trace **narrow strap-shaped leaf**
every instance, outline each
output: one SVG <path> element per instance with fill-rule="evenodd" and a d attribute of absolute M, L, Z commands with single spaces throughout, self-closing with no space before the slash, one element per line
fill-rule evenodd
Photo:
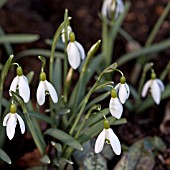
<path fill-rule="evenodd" d="M 22 43 L 30 43 L 38 40 L 39 39 L 39 35 L 33 34 L 7 34 L 9 35 L 4 35 L 0 37 L 0 44 L 7 43 L 11 43 L 15 44 Z"/>
<path fill-rule="evenodd" d="M 50 128 L 52 129 L 48 129 L 44 134 L 49 135 L 57 139 L 70 146 L 74 148 L 79 150 L 83 150 L 83 148 L 79 142 L 71 136 L 66 133 L 65 132 L 58 129 Z"/>
<path fill-rule="evenodd" d="M 2 102 L 3 87 L 3 84 L 7 74 L 12 62 L 14 56 L 12 55 L 11 54 L 9 58 L 3 67 L 1 72 L 0 79 L 0 100 L 1 98 L 0 103 L 0 116 L 1 116 Z"/>
<path fill-rule="evenodd" d="M 6 153 L 7 152 L 4 152 L 1 148 L 0 150 L 0 159 L 9 164 L 11 164 L 12 163 L 9 157 Z"/>

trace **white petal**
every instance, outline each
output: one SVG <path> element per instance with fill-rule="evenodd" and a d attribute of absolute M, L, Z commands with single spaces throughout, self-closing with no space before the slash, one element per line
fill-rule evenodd
<path fill-rule="evenodd" d="M 164 87 L 165 88 L 163 83 L 160 79 L 156 79 L 157 82 L 159 86 L 161 91 L 164 91 Z"/>
<path fill-rule="evenodd" d="M 83 61 L 85 58 L 85 52 L 83 47 L 79 42 L 75 41 L 76 44 L 80 53 L 80 56 Z"/>
<path fill-rule="evenodd" d="M 149 88 L 151 87 L 152 81 L 153 80 L 148 80 L 144 85 L 142 91 L 142 95 L 141 93 L 142 97 L 145 97 L 147 93 Z"/>
<path fill-rule="evenodd" d="M 23 119 L 22 120 L 21 116 L 16 113 L 18 121 L 19 121 L 19 123 L 22 135 L 25 131 L 25 125 Z"/>
<path fill-rule="evenodd" d="M 10 91 L 12 91 L 16 92 L 16 89 L 18 84 L 19 76 L 16 76 L 13 80 L 10 86 L 9 92 L 9 95 L 12 96 L 12 93 L 11 95 Z"/>
<path fill-rule="evenodd" d="M 67 47 L 68 60 L 70 65 L 73 69 L 77 69 L 79 67 L 80 63 L 80 57 L 81 59 L 80 53 L 77 47 L 75 42 L 70 42 Z"/>
<path fill-rule="evenodd" d="M 10 113 L 8 113 L 4 118 L 3 122 L 3 126 L 6 126 L 7 124 L 8 118 L 9 120 Z"/>
<path fill-rule="evenodd" d="M 57 103 L 58 101 L 58 97 L 55 89 L 51 83 L 50 83 L 46 80 L 45 82 L 50 95 L 54 103 Z"/>
<path fill-rule="evenodd" d="M 17 119 L 16 114 L 10 114 L 9 118 L 7 122 L 6 132 L 8 137 L 10 140 L 14 137 L 16 125 L 17 123 Z"/>
<path fill-rule="evenodd" d="M 129 97 L 128 94 L 125 84 L 120 84 L 118 94 L 119 98 L 121 103 L 124 104 L 128 97 Z"/>
<path fill-rule="evenodd" d="M 160 103 L 161 93 L 161 89 L 159 87 L 159 85 L 158 85 L 156 80 L 153 80 L 151 87 L 151 92 L 153 99 L 157 105 Z"/>
<path fill-rule="evenodd" d="M 130 92 L 130 91 L 129 87 L 127 83 L 125 83 L 125 85 L 127 92 L 127 98 L 129 98 Z"/>
<path fill-rule="evenodd" d="M 40 81 L 37 91 L 36 97 L 37 95 L 37 101 L 40 106 L 44 104 L 45 102 L 45 84 L 44 83 L 46 82 Z"/>
<path fill-rule="evenodd" d="M 63 29 L 61 33 L 61 38 L 63 43 L 65 43 L 65 29 Z M 71 26 L 68 26 L 67 29 L 67 33 L 68 39 L 69 41 L 69 35 L 72 30 Z"/>
<path fill-rule="evenodd" d="M 105 130 L 104 128 L 102 132 L 101 132 L 97 138 L 96 142 L 95 143 L 95 153 L 98 153 L 102 151 L 104 145 L 105 139 Z"/>
<path fill-rule="evenodd" d="M 110 99 L 109 108 L 110 112 L 112 115 L 114 117 L 118 119 L 120 119 L 121 115 L 122 117 L 123 107 L 118 98 L 112 98 Z"/>
<path fill-rule="evenodd" d="M 108 17 L 106 16 L 110 15 L 109 9 L 110 11 L 111 0 L 104 0 L 102 7 L 102 8 L 101 12 L 103 16 Z"/>
<path fill-rule="evenodd" d="M 19 94 L 23 99 L 26 104 L 29 100 L 30 98 L 30 88 L 29 87 L 27 78 L 23 75 L 21 76 L 19 76 Z"/>
<path fill-rule="evenodd" d="M 111 128 L 110 128 L 106 131 L 108 131 L 108 134 L 109 138 L 112 148 L 116 155 L 120 155 L 121 153 L 121 146 L 120 142 L 118 138 L 115 134 Z"/>

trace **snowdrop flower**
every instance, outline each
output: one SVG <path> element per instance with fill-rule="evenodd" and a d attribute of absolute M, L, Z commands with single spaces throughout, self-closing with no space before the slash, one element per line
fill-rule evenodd
<path fill-rule="evenodd" d="M 123 108 L 122 104 L 121 104 L 119 99 L 117 97 L 116 91 L 114 88 L 111 92 L 111 97 L 109 105 L 109 109 L 111 114 L 112 114 L 112 116 L 118 119 L 120 119 L 121 115 L 122 117 Z"/>
<path fill-rule="evenodd" d="M 70 39 L 70 43 L 69 41 L 67 48 L 68 61 L 70 65 L 73 69 L 77 69 L 80 65 L 81 60 L 84 60 L 85 58 L 85 53 L 83 48 L 81 44 L 76 41 L 75 40 L 75 36 L 73 32 L 72 31 L 69 35 Z"/>
<path fill-rule="evenodd" d="M 151 74 L 151 79 L 146 82 L 143 87 L 142 92 L 142 97 L 145 97 L 149 89 L 150 89 L 151 94 L 154 101 L 158 106 L 160 103 L 161 96 L 161 92 L 164 90 L 164 86 L 163 82 L 159 79 L 156 78 L 156 74 L 154 72 L 152 73 Z"/>
<path fill-rule="evenodd" d="M 40 77 L 40 82 L 38 87 L 36 97 L 37 95 L 37 101 L 40 106 L 44 104 L 45 102 L 45 96 L 47 93 L 45 92 L 49 92 L 50 95 L 52 100 L 53 100 L 54 103 L 57 103 L 58 101 L 58 97 L 55 89 L 51 83 L 46 80 L 46 74 L 43 72 L 41 72 Z"/>
<path fill-rule="evenodd" d="M 123 75 L 120 79 L 120 83 L 115 86 L 115 90 L 117 91 L 119 99 L 122 104 L 124 104 L 129 97 L 130 93 L 130 91 L 129 87 L 126 82 L 126 79 Z"/>
<path fill-rule="evenodd" d="M 30 90 L 27 78 L 25 78 L 27 77 L 23 75 L 22 67 L 18 66 L 16 70 L 17 74 L 17 75 L 13 80 L 10 86 L 9 92 L 10 97 L 11 96 L 13 95 L 10 92 L 11 91 L 17 92 L 16 91 L 18 87 L 19 94 L 23 99 L 26 104 L 29 101 L 30 97 Z"/>
<path fill-rule="evenodd" d="M 120 142 L 118 138 L 111 128 L 110 129 L 110 125 L 107 119 L 105 119 L 104 122 L 104 128 L 97 138 L 96 142 L 95 143 L 95 153 L 98 153 L 102 151 L 104 146 L 104 144 L 105 142 L 109 144 L 111 144 L 111 146 L 116 155 L 120 155 L 121 153 L 121 146 Z"/>
<path fill-rule="evenodd" d="M 67 26 L 67 30 L 66 31 L 65 28 L 61 31 L 61 38 L 63 43 L 65 43 L 65 32 L 67 31 L 68 41 L 69 39 L 69 35 L 72 30 L 71 26 L 69 26 L 71 25 Z"/>
<path fill-rule="evenodd" d="M 110 19 L 114 16 L 116 19 L 119 15 L 119 14 L 124 12 L 124 5 L 122 1 L 123 0 L 104 0 L 102 7 L 102 11 L 101 11 L 103 16 L 108 17 L 106 18 Z"/>
<path fill-rule="evenodd" d="M 6 133 L 8 137 L 10 140 L 13 139 L 15 133 L 15 129 L 17 124 L 17 119 L 18 121 L 20 126 L 21 132 L 23 135 L 25 131 L 25 126 L 24 122 L 21 117 L 22 116 L 19 116 L 16 112 L 16 106 L 15 104 L 11 104 L 10 109 L 10 113 L 7 114 L 4 118 L 3 122 L 3 126 L 6 126 Z"/>

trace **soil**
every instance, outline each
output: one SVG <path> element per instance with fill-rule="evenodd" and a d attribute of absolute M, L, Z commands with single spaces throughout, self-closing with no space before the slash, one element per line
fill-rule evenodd
<path fill-rule="evenodd" d="M 25 49 L 38 48 L 49 48 L 49 46 L 45 44 L 45 40 L 52 37 L 60 24 L 63 21 L 65 8 L 67 8 L 71 17 L 72 17 L 71 22 L 72 27 L 76 35 L 77 40 L 82 43 L 86 51 L 99 39 L 101 38 L 102 25 L 98 14 L 101 9 L 102 4 L 102 0 L 88 0 L 84 1 L 78 0 L 71 1 L 61 0 L 29 0 L 25 1 L 21 0 L 8 0 L 6 4 L 0 9 L 0 25 L 6 33 L 33 33 L 41 35 L 39 41 L 29 44 L 20 44 L 12 45 L 15 54 Z M 169 0 L 149 0 L 145 1 L 141 0 L 131 0 L 131 6 L 122 27 L 142 46 L 145 44 L 147 38 L 155 23 L 163 11 Z M 152 109 L 147 111 L 146 115 L 135 116 L 131 115 L 127 112 L 124 116 L 128 119 L 128 124 L 118 127 L 118 134 L 122 142 L 129 146 L 143 137 L 156 135 L 162 138 L 169 149 L 170 145 L 170 139 L 169 135 L 164 135 L 160 132 L 159 127 L 163 119 L 166 104 L 168 100 L 162 102 L 160 107 L 155 107 Z M 27 166 L 32 166 L 36 161 L 39 157 L 34 144 L 29 135 L 24 138 L 16 137 L 15 140 L 5 142 L 5 150 L 9 155 L 13 161 L 13 167 L 7 166 L 3 169 L 24 169 L 26 163 L 23 163 L 23 155 L 28 152 L 32 152 L 35 156 L 37 159 L 31 160 L 32 164 L 26 165 Z M 29 60 L 26 58 L 19 60 L 20 64 L 24 66 L 24 72 L 27 73 L 32 70 L 38 75 L 40 68 L 40 64 L 37 58 L 30 56 Z M 167 49 L 152 60 L 156 64 L 156 71 L 162 70 L 170 59 L 170 49 Z M 167 38 L 170 37 L 170 15 L 168 15 L 157 35 L 154 42 L 158 42 Z M 118 35 L 114 49 L 114 55 L 116 59 L 127 51 L 127 43 L 121 35 Z M 13 70 L 6 81 L 4 89 L 7 92 L 3 94 L 9 99 L 8 92 L 10 83 L 14 75 Z M 2 45 L 0 48 L 0 60 L 3 64 L 8 57 Z M 37 86 L 38 77 L 35 76 L 35 80 L 31 85 L 31 89 Z M 130 70 L 126 64 L 122 69 L 127 72 L 127 76 L 130 73 L 131 69 Z M 130 62 L 130 66 L 134 64 Z M 170 156 L 165 155 L 170 159 Z M 30 94 L 33 96 L 36 94 Z"/>

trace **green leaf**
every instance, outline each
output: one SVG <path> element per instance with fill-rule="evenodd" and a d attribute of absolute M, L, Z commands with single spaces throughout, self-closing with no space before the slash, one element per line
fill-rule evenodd
<path fill-rule="evenodd" d="M 14 56 L 12 55 L 10 55 L 9 59 L 8 59 L 2 69 L 0 77 L 0 100 L 1 98 L 0 103 L 0 115 L 1 117 L 1 113 L 2 109 L 1 111 L 2 107 L 2 100 L 3 88 L 3 84 L 7 74 L 12 62 Z"/>
<path fill-rule="evenodd" d="M 28 80 L 29 84 L 31 83 L 34 75 L 34 72 L 32 71 L 30 71 L 26 76 Z"/>
<path fill-rule="evenodd" d="M 39 39 L 39 35 L 33 34 L 9 34 L 7 35 L 2 35 L 0 38 L 0 44 L 7 43 L 11 43 L 15 44 L 22 43 L 30 43 L 38 40 Z"/>
<path fill-rule="evenodd" d="M 132 60 L 133 59 L 135 59 L 142 56 L 143 55 L 147 55 L 152 54 L 151 56 L 147 56 L 147 60 L 146 61 L 150 60 L 152 57 L 156 57 L 153 54 L 157 53 L 166 49 L 170 47 L 170 40 L 169 38 L 165 40 L 158 43 L 156 43 L 149 47 L 143 48 L 140 49 L 130 53 L 128 53 L 120 57 L 117 61 L 119 67 L 128 62 Z"/>
<path fill-rule="evenodd" d="M 0 150 L 0 159 L 1 159 L 5 162 L 9 164 L 11 164 L 12 163 L 8 155 L 1 149 Z"/>
<path fill-rule="evenodd" d="M 17 60 L 23 57 L 28 56 L 35 56 L 37 57 L 39 55 L 46 56 L 44 57 L 49 57 L 51 52 L 50 50 L 44 49 L 40 49 L 36 48 L 38 49 L 32 49 L 24 50 L 20 52 L 15 55 L 15 60 Z M 64 54 L 61 52 L 55 52 L 54 55 L 54 57 L 60 59 L 64 59 Z"/>
<path fill-rule="evenodd" d="M 45 155 L 39 160 L 43 163 L 46 164 L 50 164 L 51 162 L 48 156 L 49 155 Z"/>
<path fill-rule="evenodd" d="M 0 8 L 2 8 L 7 2 L 7 0 L 0 0 Z"/>
<path fill-rule="evenodd" d="M 83 150 L 83 148 L 79 142 L 71 136 L 66 133 L 65 132 L 58 129 L 50 128 L 52 129 L 48 129 L 44 134 L 49 135 L 57 139 L 70 146 L 74 148 L 79 150 Z"/>
<path fill-rule="evenodd" d="M 36 112 L 29 112 L 29 115 L 40 120 L 44 120 L 42 121 L 46 122 L 50 124 L 53 124 L 54 122 L 54 120 L 53 120 L 49 117 L 47 115 Z"/>

